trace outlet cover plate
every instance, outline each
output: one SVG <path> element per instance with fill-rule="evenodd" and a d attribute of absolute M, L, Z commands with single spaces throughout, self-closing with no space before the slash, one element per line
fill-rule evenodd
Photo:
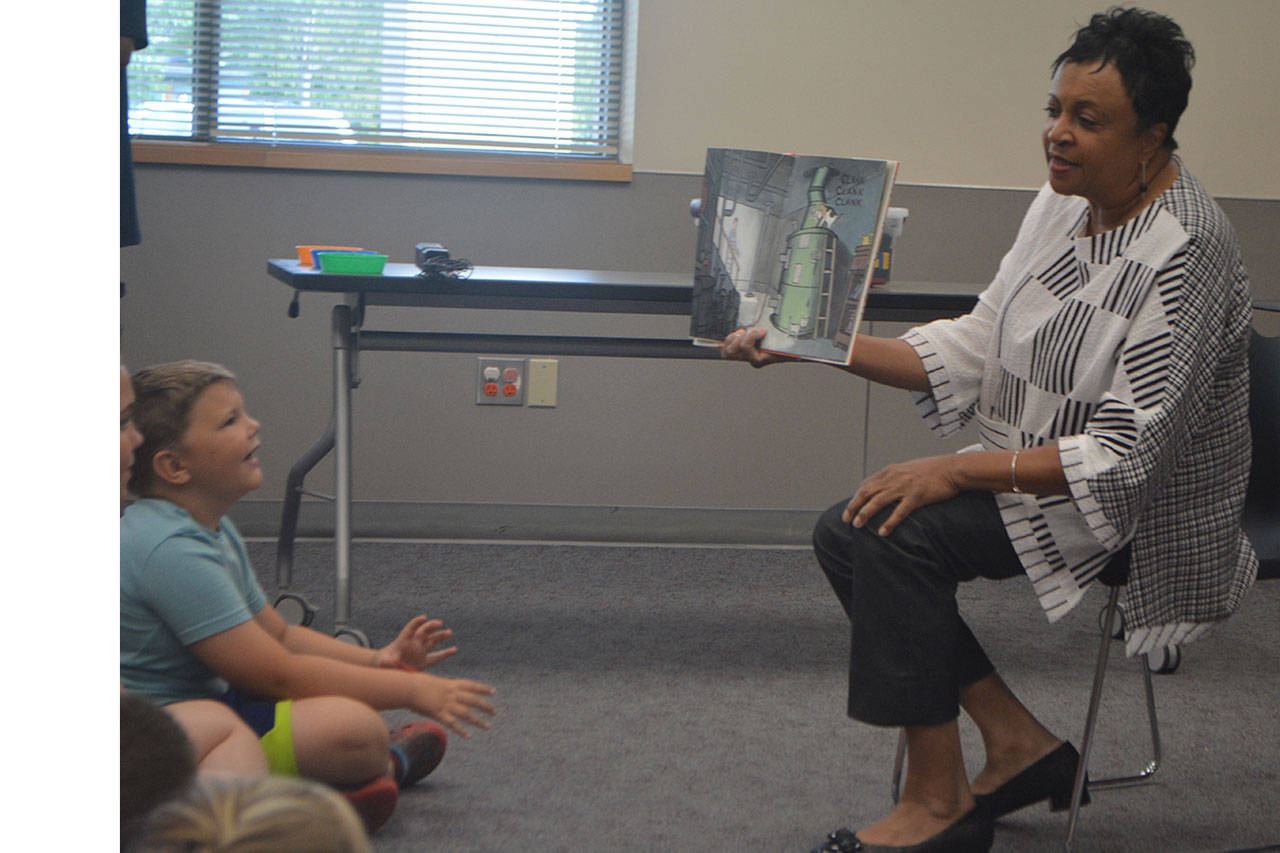
<path fill-rule="evenodd" d="M 476 386 L 476 404 L 481 405 L 495 405 L 524 406 L 527 383 L 527 371 L 525 359 L 518 359 L 487 357 L 479 357 L 477 363 Z"/>

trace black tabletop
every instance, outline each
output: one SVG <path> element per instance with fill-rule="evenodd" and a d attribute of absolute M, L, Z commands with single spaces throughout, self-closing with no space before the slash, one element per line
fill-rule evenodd
<path fill-rule="evenodd" d="M 692 297 L 692 274 L 523 267 L 476 266 L 466 277 L 422 276 L 412 263 L 388 263 L 381 275 L 356 275 L 324 273 L 293 259 L 268 260 L 268 275 L 299 291 L 353 294 L 363 297 L 367 304 L 584 311 L 666 314 L 688 313 Z M 890 282 L 887 286 L 874 288 L 868 296 L 868 320 L 916 320 L 921 312 L 933 316 L 956 316 L 973 308 L 980 284 Z"/>

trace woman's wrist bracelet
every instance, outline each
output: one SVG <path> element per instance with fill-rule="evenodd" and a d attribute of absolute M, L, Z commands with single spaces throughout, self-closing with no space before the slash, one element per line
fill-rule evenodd
<path fill-rule="evenodd" d="M 1016 464 L 1021 450 L 1016 450 L 1011 457 L 1010 471 L 1011 489 L 1013 493 L 1019 494 L 1023 494 L 1023 490 L 1019 487 L 1016 472 Z"/>

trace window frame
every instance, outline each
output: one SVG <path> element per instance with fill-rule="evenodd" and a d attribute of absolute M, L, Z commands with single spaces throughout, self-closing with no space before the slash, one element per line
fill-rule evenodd
<path fill-rule="evenodd" d="M 404 151 L 354 151 L 325 146 L 295 146 L 261 143 L 215 143 L 160 140 L 152 137 L 132 137 L 131 144 L 134 163 L 232 167 L 392 173 L 629 182 L 634 174 L 632 164 L 611 160 L 594 160 L 537 156 L 486 156 L 471 154 L 452 155 L 446 152 Z"/>
<path fill-rule="evenodd" d="M 296 144 L 254 141 L 246 142 L 193 140 L 136 135 L 130 137 L 134 163 L 174 165 L 444 175 L 624 182 L 632 181 L 631 147 L 632 109 L 634 102 L 634 0 L 623 3 L 623 70 L 619 94 L 623 105 L 618 127 L 618 153 L 611 157 L 572 157 L 541 154 L 485 153 L 407 148 Z"/>

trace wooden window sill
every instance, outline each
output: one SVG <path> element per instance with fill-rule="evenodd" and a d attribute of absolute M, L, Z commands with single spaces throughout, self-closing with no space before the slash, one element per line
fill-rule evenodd
<path fill-rule="evenodd" d="M 134 137 L 131 152 L 136 163 L 149 163 L 340 171 L 357 171 L 494 177 L 629 182 L 632 176 L 632 165 L 622 163 L 571 158 L 496 156 L 394 151 L 345 150 L 337 147 L 315 148 L 300 146 L 159 141 Z"/>

